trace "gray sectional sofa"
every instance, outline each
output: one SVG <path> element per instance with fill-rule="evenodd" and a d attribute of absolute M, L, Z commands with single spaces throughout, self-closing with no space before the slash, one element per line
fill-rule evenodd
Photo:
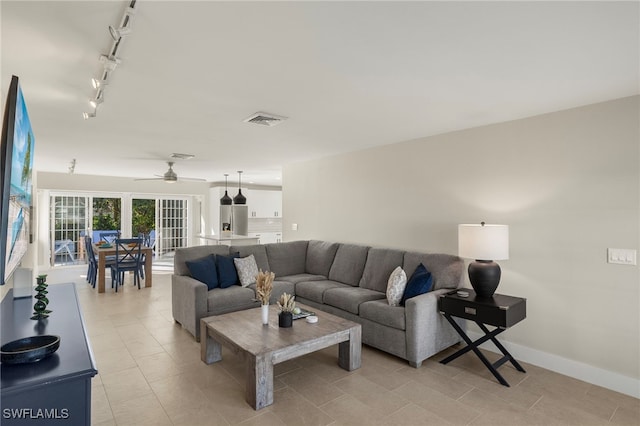
<path fill-rule="evenodd" d="M 276 273 L 272 297 L 273 304 L 283 292 L 296 294 L 296 301 L 362 324 L 362 342 L 407 360 L 412 366 L 419 367 L 423 360 L 460 341 L 459 336 L 438 312 L 437 303 L 439 295 L 463 285 L 464 263 L 459 257 L 445 254 L 430 254 L 349 244 L 312 240 L 261 245 L 239 246 L 201 246 L 178 249 L 175 254 L 172 281 L 172 305 L 174 319 L 199 340 L 200 318 L 259 306 L 255 299 L 255 284 L 244 288 L 239 285 L 209 290 L 205 284 L 192 278 L 186 263 L 212 254 L 223 255 L 238 252 L 242 258 L 253 254 L 259 269 Z M 409 278 L 420 262 L 433 274 L 433 291 L 406 300 L 405 306 L 390 306 L 385 298 L 389 276 L 397 266 L 402 266 Z"/>

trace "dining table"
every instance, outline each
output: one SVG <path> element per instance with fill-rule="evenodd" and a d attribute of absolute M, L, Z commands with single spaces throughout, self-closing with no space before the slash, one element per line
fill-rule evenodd
<path fill-rule="evenodd" d="M 105 293 L 105 277 L 106 257 L 116 255 L 116 248 L 114 244 L 109 247 L 95 244 L 93 249 L 98 256 L 98 293 Z M 152 247 L 142 246 L 141 251 L 145 258 L 144 269 L 144 275 L 145 287 L 152 287 L 152 265 L 153 251 Z"/>

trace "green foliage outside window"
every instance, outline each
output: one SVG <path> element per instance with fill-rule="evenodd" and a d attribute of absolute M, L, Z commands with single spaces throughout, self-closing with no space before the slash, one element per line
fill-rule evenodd
<path fill-rule="evenodd" d="M 93 222 L 92 226 L 94 230 L 121 230 L 121 200 L 114 198 L 93 198 Z M 132 199 L 132 235 L 135 236 L 142 234 L 148 235 L 151 230 L 155 229 L 155 199 Z"/>
<path fill-rule="evenodd" d="M 93 198 L 93 230 L 119 230 L 121 221 L 121 204 L 120 199 L 106 198 Z"/>
<path fill-rule="evenodd" d="M 136 236 L 142 233 L 146 235 L 152 230 L 155 229 L 155 200 L 151 199 L 132 199 L 132 235 Z"/>

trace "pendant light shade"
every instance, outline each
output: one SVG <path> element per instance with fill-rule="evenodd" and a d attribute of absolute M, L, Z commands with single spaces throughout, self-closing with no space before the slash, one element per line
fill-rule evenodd
<path fill-rule="evenodd" d="M 246 204 L 246 197 L 242 194 L 241 189 L 241 177 L 242 171 L 238 171 L 239 177 L 239 191 L 237 195 L 233 198 L 233 202 L 238 205 L 242 205 Z"/>
<path fill-rule="evenodd" d="M 230 205 L 232 204 L 232 200 L 227 191 L 227 184 L 228 174 L 225 174 L 225 191 L 224 195 L 220 200 L 220 204 L 223 205 Z"/>

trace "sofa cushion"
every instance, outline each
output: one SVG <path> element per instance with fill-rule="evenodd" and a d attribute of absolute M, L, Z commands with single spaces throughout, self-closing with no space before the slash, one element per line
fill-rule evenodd
<path fill-rule="evenodd" d="M 346 287 L 348 285 L 329 280 L 323 280 L 319 281 L 311 281 L 299 282 L 295 284 L 295 295 L 321 304 L 323 303 L 323 295 L 325 291 L 331 288 L 342 287 Z"/>
<path fill-rule="evenodd" d="M 305 269 L 307 247 L 308 241 L 294 241 L 292 242 L 265 244 L 269 264 L 271 268 L 270 271 L 275 273 L 277 277 L 285 276 L 304 273 Z"/>
<path fill-rule="evenodd" d="M 362 303 L 359 308 L 359 316 L 377 323 L 397 329 L 402 330 L 406 330 L 405 315 L 405 308 L 400 306 L 391 306 L 383 300 L 375 300 Z"/>
<path fill-rule="evenodd" d="M 208 291 L 219 286 L 216 264 L 214 255 L 207 255 L 205 257 L 191 261 L 187 261 L 185 262 L 189 270 L 191 277 L 207 285 Z"/>
<path fill-rule="evenodd" d="M 433 285 L 432 274 L 427 270 L 425 266 L 421 263 L 414 272 L 407 283 L 406 288 L 399 305 L 404 306 L 407 299 L 426 293 L 432 290 Z"/>
<path fill-rule="evenodd" d="M 329 279 L 353 286 L 358 286 L 367 258 L 367 254 L 369 250 L 369 246 L 364 246 L 352 244 L 339 244 L 334 260 L 329 273 Z M 387 273 L 386 277 L 390 276 Z"/>
<path fill-rule="evenodd" d="M 284 276 L 280 276 L 278 279 L 282 281 L 286 281 L 294 283 L 294 284 L 305 281 L 321 281 L 326 280 L 326 276 L 310 274 L 308 273 L 302 273 L 304 274 L 299 274 Z"/>
<path fill-rule="evenodd" d="M 229 246 L 223 246 L 213 245 L 211 246 L 199 246 L 180 248 L 176 250 L 174 258 L 174 274 L 179 275 L 185 275 L 190 276 L 189 270 L 185 262 L 188 260 L 190 261 L 202 258 L 210 254 L 219 255 L 229 255 Z"/>
<path fill-rule="evenodd" d="M 314 240 L 308 241 L 305 269 L 307 273 L 321 275 L 328 278 L 329 273 L 337 251 L 339 244 L 335 243 Z"/>
<path fill-rule="evenodd" d="M 238 286 L 232 286 L 224 289 L 220 288 L 215 288 L 207 293 L 207 308 L 208 314 L 218 314 L 235 311 L 242 309 L 247 309 L 258 305 L 260 303 L 255 301 L 255 292 L 249 288 Z"/>
<path fill-rule="evenodd" d="M 236 246 L 232 245 L 229 249 L 229 253 L 239 252 L 239 257 L 243 258 L 253 254 L 257 264 L 258 268 L 264 271 L 271 271 L 270 266 L 267 255 L 265 245 L 242 245 Z"/>
<path fill-rule="evenodd" d="M 228 256 L 216 255 L 216 265 L 218 273 L 218 279 L 220 288 L 224 289 L 239 283 L 238 277 L 234 262 L 234 258 L 240 257 L 238 253 L 234 253 Z"/>
<path fill-rule="evenodd" d="M 324 292 L 323 299 L 323 303 L 352 313 L 358 316 L 360 304 L 365 302 L 378 299 L 386 299 L 385 294 L 383 293 L 372 290 L 359 287 L 338 287 L 328 289 Z"/>
<path fill-rule="evenodd" d="M 238 276 L 241 286 L 246 287 L 256 282 L 256 278 L 259 272 L 255 259 L 254 255 L 250 255 L 244 258 L 235 258 L 234 263 Z"/>
<path fill-rule="evenodd" d="M 433 290 L 445 288 L 455 289 L 461 287 L 464 283 L 464 261 L 456 256 L 445 254 L 428 254 L 413 252 L 407 252 L 404 257 L 403 268 L 408 274 L 412 274 L 421 262 L 433 275 Z"/>
<path fill-rule="evenodd" d="M 390 306 L 399 306 L 405 290 L 407 283 L 407 277 L 405 272 L 399 265 L 391 274 L 389 278 L 386 291 L 386 295 L 387 301 Z"/>
<path fill-rule="evenodd" d="M 360 287 L 382 292 L 386 292 L 389 277 L 395 268 L 402 265 L 404 256 L 404 251 L 380 248 L 370 248 L 359 285 Z"/>

